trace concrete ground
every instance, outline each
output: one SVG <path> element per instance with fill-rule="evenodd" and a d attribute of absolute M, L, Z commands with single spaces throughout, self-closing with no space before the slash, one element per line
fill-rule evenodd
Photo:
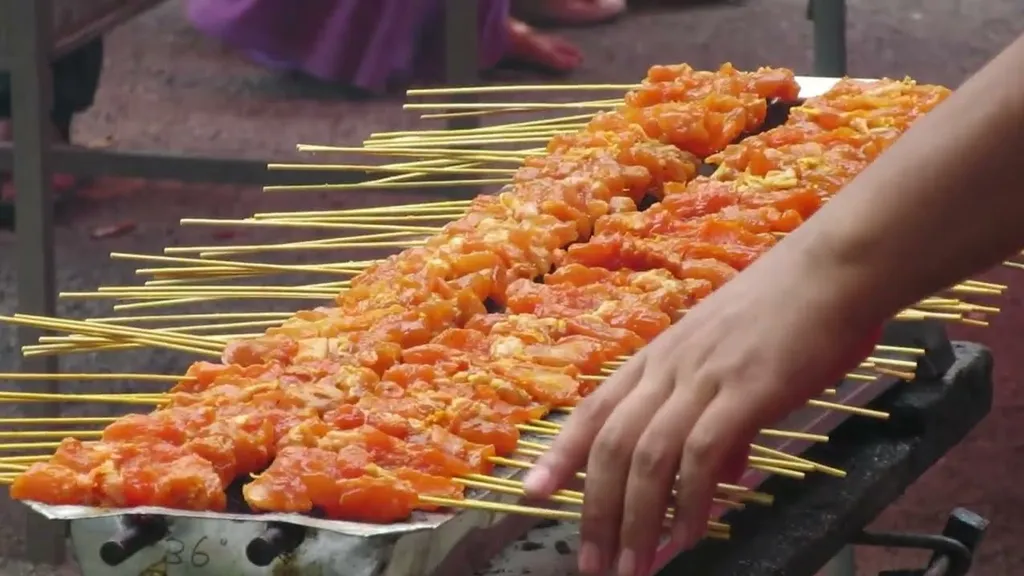
<path fill-rule="evenodd" d="M 292 158 L 295 143 L 356 144 L 370 132 L 413 126 L 412 116 L 398 111 L 399 98 L 370 101 L 348 101 L 339 92 L 294 81 L 252 66 L 196 34 L 183 19 L 178 2 L 169 2 L 109 36 L 106 67 L 97 105 L 76 126 L 75 139 L 84 145 L 246 156 L 274 160 Z M 107 179 L 94 183 L 58 222 L 59 289 L 67 291 L 138 282 L 131 270 L 148 264 L 109 261 L 110 251 L 158 254 L 164 246 L 256 243 L 294 237 L 298 233 L 245 229 L 228 236 L 219 228 L 177 225 L 182 217 L 242 217 L 262 211 L 328 208 L 430 200 L 427 193 L 262 194 L 256 189 Z M 1024 574 L 1024 550 L 1017 544 L 1024 533 L 1024 494 L 1015 483 L 1024 473 L 1024 443 L 1016 419 L 1024 413 L 1020 335 L 1011 328 L 1024 323 L 1020 288 L 998 303 L 1005 311 L 990 328 L 965 330 L 958 336 L 984 341 L 996 351 L 998 388 L 996 405 L 988 420 L 919 482 L 877 522 L 884 528 L 938 530 L 951 507 L 965 505 L 993 519 L 991 534 L 981 550 L 975 574 Z M 763 0 L 744 5 L 637 12 L 610 26 L 564 32 L 584 48 L 588 61 L 570 82 L 633 82 L 651 64 L 683 61 L 709 68 L 729 59 L 740 67 L 781 64 L 808 73 L 810 37 L 802 0 Z M 1024 11 L 1015 0 L 904 0 L 897 2 L 850 0 L 850 74 L 858 76 L 908 76 L 955 85 L 1024 30 Z M 181 369 L 187 359 L 169 352 L 137 352 L 130 354 L 70 357 L 62 364 L 65 371 L 163 372 Z M 15 310 L 14 238 L 0 231 L 0 314 Z M 0 554 L 14 557 L 23 545 L 20 507 L 0 507 Z M 110 302 L 96 300 L 63 300 L 60 314 L 74 318 L 108 315 Z M 908 561 L 904 554 L 873 550 L 858 554 L 864 575 Z M 0 371 L 18 366 L 13 330 L 0 327 Z M 53 571 L 0 560 L 0 574 L 49 574 Z M 123 225 L 135 230 L 116 238 L 93 239 L 98 229 Z M 80 404 L 67 409 L 68 414 L 107 413 L 108 407 Z M 989 277 L 1020 285 L 1024 280 L 1009 270 L 999 270 Z M 268 310 L 288 303 L 261 302 L 235 307 L 244 310 Z M 309 260 L 349 259 L 353 254 L 313 254 Z M 107 385 L 83 384 L 77 388 L 110 389 Z M 4 415 L 16 413 L 17 407 L 0 407 Z M 74 575 L 73 566 L 59 572 Z"/>

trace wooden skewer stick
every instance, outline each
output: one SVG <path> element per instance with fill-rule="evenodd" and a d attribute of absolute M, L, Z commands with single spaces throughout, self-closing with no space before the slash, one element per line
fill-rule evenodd
<path fill-rule="evenodd" d="M 1002 295 L 1003 291 L 995 289 L 959 284 L 947 289 L 948 292 L 965 294 L 988 295 Z"/>
<path fill-rule="evenodd" d="M 26 464 L 49 460 L 53 455 L 52 451 L 45 454 L 10 456 L 4 456 L 0 457 L 0 461 L 5 463 Z"/>
<path fill-rule="evenodd" d="M 505 123 L 496 125 L 474 128 L 450 130 L 444 129 L 382 132 L 370 133 L 369 140 L 407 137 L 449 135 L 460 135 L 502 133 L 521 130 L 532 130 L 538 127 L 547 126 L 566 126 L 581 127 L 586 125 L 584 121 L 593 117 L 592 113 L 582 114 L 511 123 Z"/>
<path fill-rule="evenodd" d="M 199 272 L 195 274 L 184 274 L 177 276 L 157 274 L 154 279 L 146 280 L 143 282 L 143 286 L 180 286 L 192 284 L 200 282 L 209 283 L 227 282 L 237 280 L 249 280 L 258 277 L 268 275 L 272 275 L 274 273 L 250 272 L 235 274 L 226 274 L 218 275 Z"/>
<path fill-rule="evenodd" d="M 420 114 L 419 119 L 425 120 L 476 117 L 480 117 L 493 116 L 512 113 L 536 113 L 537 110 L 526 108 L 507 108 L 503 109 L 491 109 L 466 111 Z M 588 118 L 592 118 L 598 113 L 596 112 L 587 115 Z"/>
<path fill-rule="evenodd" d="M 927 350 L 920 348 L 885 345 L 875 345 L 875 350 L 881 352 L 886 352 L 906 354 L 914 356 L 923 356 L 927 354 Z"/>
<path fill-rule="evenodd" d="M 573 85 L 550 84 L 546 85 L 507 85 L 473 86 L 420 89 L 410 89 L 406 91 L 406 96 L 431 96 L 520 92 L 582 91 L 599 91 L 606 90 L 618 92 L 623 92 L 641 87 L 641 84 L 595 84 Z"/>
<path fill-rule="evenodd" d="M 756 456 L 749 456 L 748 461 L 749 465 L 765 466 L 769 466 L 773 468 L 788 469 L 800 472 L 811 472 L 815 471 L 815 467 L 810 464 L 784 459 L 768 458 Z M 516 452 L 528 456 L 539 457 L 544 455 L 545 451 L 528 448 L 518 448 Z"/>
<path fill-rule="evenodd" d="M 465 215 L 466 210 L 454 212 L 426 214 L 419 214 L 367 216 L 311 216 L 272 218 L 265 218 L 265 220 L 296 222 L 327 222 L 350 223 L 399 222 L 433 222 L 450 221 Z"/>
<path fill-rule="evenodd" d="M 882 375 L 895 377 L 905 381 L 910 381 L 914 380 L 917 376 L 913 372 L 909 372 L 886 369 L 887 368 L 876 368 L 876 372 Z"/>
<path fill-rule="evenodd" d="M 164 254 L 177 254 L 200 253 L 200 257 L 204 259 L 215 256 L 226 256 L 249 252 L 269 251 L 276 249 L 286 249 L 290 247 L 312 247 L 324 245 L 332 249 L 343 249 L 354 243 L 358 245 L 365 245 L 375 242 L 382 242 L 384 246 L 402 246 L 411 239 L 423 236 L 421 232 L 388 232 L 380 233 L 313 240 L 264 245 L 239 245 L 168 247 L 164 248 Z M 201 253 L 209 253 L 208 257 Z"/>
<path fill-rule="evenodd" d="M 378 209 L 360 209 L 282 212 L 258 213 L 253 215 L 252 219 L 301 219 L 307 217 L 338 217 L 361 216 L 368 217 L 387 216 L 397 214 L 415 214 L 460 212 L 467 210 L 471 206 L 470 202 L 458 201 L 459 204 L 432 206 L 426 205 L 422 206 L 416 205 L 389 206 Z"/>
<path fill-rule="evenodd" d="M 969 279 L 964 282 L 964 284 L 973 285 L 985 288 L 989 288 L 998 290 L 1003 291 L 1008 290 L 1009 287 L 1006 285 L 987 282 L 980 281 L 976 280 Z"/>
<path fill-rule="evenodd" d="M 292 273 L 296 272 L 307 273 L 327 273 L 339 275 L 351 275 L 360 273 L 363 269 L 341 267 L 342 263 L 331 263 L 320 265 L 289 265 L 243 262 L 227 260 L 210 259 L 114 252 L 110 254 L 111 259 L 156 262 L 162 262 L 172 264 L 186 264 L 200 266 L 218 266 L 222 270 L 242 269 L 259 271 Z"/>
<path fill-rule="evenodd" d="M 112 307 L 116 311 L 136 310 L 146 308 L 154 308 L 214 301 L 233 297 L 229 296 L 208 296 L 206 297 L 176 298 L 170 298 L 163 300 L 157 300 L 127 303 L 117 304 Z M 324 284 L 307 285 L 311 287 L 323 286 Z M 334 283 L 326 283 L 331 286 Z"/>
<path fill-rule="evenodd" d="M 498 513 L 534 517 L 552 520 L 560 520 L 577 521 L 583 518 L 581 513 L 554 509 L 540 508 L 478 500 L 460 500 L 419 495 L 419 501 L 441 507 L 456 509 L 470 509 Z M 706 533 L 706 537 L 716 539 L 727 539 L 729 535 L 716 531 Z"/>
<path fill-rule="evenodd" d="M 66 417 L 44 418 L 30 418 L 16 417 L 14 418 L 0 418 L 0 426 L 11 425 L 76 425 L 107 424 L 116 421 L 120 417 Z M 4 461 L 10 460 L 5 457 Z"/>
<path fill-rule="evenodd" d="M 459 103 L 455 102 L 437 103 L 407 103 L 403 105 L 403 110 L 466 110 L 477 111 L 495 109 L 505 109 L 514 108 L 530 110 L 569 109 L 607 109 L 622 103 L 620 99 L 606 99 L 581 102 L 532 102 L 514 103 L 492 102 Z"/>
<path fill-rule="evenodd" d="M 351 147 L 316 145 L 299 145 L 298 150 L 302 152 L 319 152 L 360 153 L 374 155 L 399 156 L 422 158 L 440 158 L 464 160 L 513 161 L 520 162 L 525 157 L 532 154 L 527 151 L 492 150 L 478 150 L 451 148 L 424 150 L 416 148 L 392 148 L 382 149 L 359 147 Z"/>
<path fill-rule="evenodd" d="M 758 433 L 766 436 L 825 443 L 829 442 L 829 437 L 825 435 L 814 434 L 792 431 L 765 428 Z M 556 436 L 561 428 L 555 428 L 551 426 L 536 426 L 528 424 L 521 424 L 516 426 L 520 431 L 534 433 L 543 436 Z M 522 440 L 519 445 L 524 445 Z"/>
<path fill-rule="evenodd" d="M 784 452 L 765 447 L 757 444 L 750 444 L 751 450 L 777 458 L 783 459 L 812 466 L 815 471 L 839 478 L 845 478 L 847 474 L 843 470 L 823 465 L 817 462 Z"/>
<path fill-rule="evenodd" d="M 424 234 L 431 234 L 437 231 L 438 227 L 431 227 L 404 225 L 327 223 L 311 223 L 287 221 L 283 222 L 275 220 L 235 219 L 184 218 L 179 222 L 183 225 L 204 225 L 258 227 L 320 228 L 325 229 L 356 229 L 401 232 L 412 232 Z"/>
<path fill-rule="evenodd" d="M 37 430 L 35 431 L 0 431 L 0 439 L 31 439 L 58 438 L 62 439 L 66 438 L 89 439 L 102 437 L 103 430 Z"/>
<path fill-rule="evenodd" d="M 42 449 L 54 449 L 59 447 L 61 443 L 59 442 L 31 442 L 29 443 L 0 443 L 0 451 L 16 451 Z"/>
<path fill-rule="evenodd" d="M 391 148 L 407 148 L 432 149 L 441 146 L 464 146 L 468 145 L 481 146 L 487 146 L 517 144 L 531 144 L 548 143 L 554 135 L 566 132 L 554 132 L 549 134 L 505 136 L 496 134 L 487 136 L 453 138 L 407 139 L 395 141 L 377 141 L 365 144 L 368 150 L 387 150 Z"/>
<path fill-rule="evenodd" d="M 287 312 L 248 312 L 244 313 L 205 313 L 133 316 L 117 317 L 108 317 L 88 318 L 87 322 L 118 324 L 128 324 L 157 322 L 161 323 L 172 322 L 204 320 L 238 319 L 243 320 L 264 319 L 285 320 L 290 318 L 295 314 Z"/>
<path fill-rule="evenodd" d="M 329 191 L 364 190 L 368 188 L 383 189 L 412 189 L 434 187 L 452 187 L 479 186 L 497 184 L 508 184 L 512 180 L 508 178 L 481 178 L 477 179 L 462 179 L 427 181 L 398 182 L 367 184 L 361 183 L 341 184 L 305 185 L 291 185 L 269 186 L 264 187 L 264 192 L 275 192 L 288 191 L 292 192 L 311 191 Z M 399 227 L 385 225 L 355 224 L 349 224 L 344 227 L 356 229 L 398 229 Z"/>
<path fill-rule="evenodd" d="M 70 299 L 106 299 L 129 300 L 151 300 L 164 301 L 170 298 L 193 297 L 220 299 L 257 299 L 264 300 L 271 299 L 298 300 L 302 299 L 321 300 L 329 300 L 334 293 L 318 291 L 305 291 L 297 290 L 292 292 L 274 291 L 261 292 L 221 289 L 219 290 L 163 291 L 126 290 L 119 292 L 110 291 L 106 292 L 84 293 L 73 292 L 61 293 L 59 297 Z"/>
<path fill-rule="evenodd" d="M 886 420 L 891 416 L 885 412 L 837 403 L 830 402 L 812 399 L 806 403 L 811 406 L 844 412 L 854 415 L 863 416 L 877 419 Z"/>
<path fill-rule="evenodd" d="M 917 362 L 902 360 L 885 358 L 883 357 L 869 356 L 866 360 L 872 363 L 904 368 L 917 369 Z"/>
<path fill-rule="evenodd" d="M 362 172 L 370 173 L 375 172 L 440 174 L 514 174 L 516 169 L 486 168 L 456 168 L 442 167 L 396 168 L 388 166 L 337 164 L 293 164 L 277 163 L 268 165 L 268 170 L 315 171 L 339 171 Z"/>
<path fill-rule="evenodd" d="M 455 479 L 460 482 L 466 480 L 477 482 L 484 485 L 495 486 L 495 485 L 516 488 L 525 493 L 522 481 L 481 475 L 477 474 L 469 474 Z M 712 499 L 713 503 L 727 508 L 740 510 L 745 508 L 745 504 L 739 501 L 716 497 Z M 555 492 L 554 494 L 560 496 L 580 500 L 584 497 L 583 492 L 563 489 Z"/>
<path fill-rule="evenodd" d="M 165 397 L 158 397 L 150 395 L 108 394 L 56 394 L 9 392 L 0 392 L 0 402 L 22 401 L 43 402 L 83 402 L 125 404 L 146 405 L 155 406 L 169 403 L 169 399 Z"/>
<path fill-rule="evenodd" d="M 187 293 L 199 291 L 218 291 L 227 289 L 236 292 L 265 292 L 270 293 L 283 292 L 287 293 L 300 292 L 334 295 L 341 289 L 350 286 L 347 281 L 333 283 L 329 286 L 318 287 L 300 286 L 267 285 L 261 286 L 219 286 L 215 285 L 209 286 L 204 285 L 192 286 L 159 286 L 155 287 L 137 286 L 102 286 L 97 289 L 99 293 L 111 293 L 138 292 L 144 294 L 148 292 L 169 293 Z"/>
<path fill-rule="evenodd" d="M 523 497 L 527 496 L 525 489 L 504 484 L 491 483 L 469 479 L 456 476 L 453 480 L 467 487 L 473 488 Z M 578 497 L 562 494 L 553 494 L 546 499 L 552 502 L 574 505 L 583 505 L 583 495 Z M 707 529 L 725 534 L 729 533 L 729 526 L 721 522 L 709 520 Z M 670 520 L 674 517 L 673 510 L 670 506 L 666 514 L 666 518 Z"/>
<path fill-rule="evenodd" d="M 179 326 L 160 330 L 188 335 L 198 335 L 197 332 L 207 332 L 217 330 L 259 327 L 263 328 L 282 325 L 283 320 L 263 320 L 261 321 L 239 322 L 204 324 L 185 326 Z M 48 344 L 69 342 L 88 343 L 103 345 L 111 343 L 110 339 L 98 337 L 66 336 L 52 337 L 44 336 L 37 339 L 41 343 Z M 218 338 L 215 336 L 206 336 L 210 338 Z"/>
<path fill-rule="evenodd" d="M 13 317 L 0 317 L 0 322 L 43 329 L 85 334 L 95 336 L 109 336 L 153 346 L 202 355 L 220 357 L 220 352 L 214 348 L 224 346 L 212 340 L 206 342 L 200 337 L 189 337 L 125 327 L 114 327 L 81 322 L 51 319 L 26 315 L 17 315 Z"/>
<path fill-rule="evenodd" d="M 770 505 L 773 501 L 773 497 L 770 495 L 753 491 L 745 487 L 724 483 L 719 483 L 715 486 L 719 492 L 730 494 L 742 501 L 751 501 Z M 497 465 L 523 469 L 529 469 L 536 465 L 532 462 L 512 459 L 501 457 L 493 457 L 488 460 Z M 577 472 L 575 475 L 576 479 L 586 480 L 586 474 L 582 472 Z"/>
<path fill-rule="evenodd" d="M 196 380 L 192 377 L 156 374 L 136 373 L 57 373 L 52 374 L 42 373 L 0 373 L 0 380 L 23 381 L 107 381 L 111 380 L 122 381 L 178 382 Z"/>
<path fill-rule="evenodd" d="M 384 145 L 393 144 L 401 147 L 403 143 L 414 143 L 419 146 L 426 142 L 447 143 L 454 143 L 458 142 L 473 143 L 478 141 L 515 142 L 541 142 L 541 140 L 524 140 L 524 138 L 535 138 L 544 137 L 548 139 L 554 136 L 571 133 L 587 124 L 574 124 L 570 125 L 555 125 L 532 127 L 511 130 L 461 134 L 455 133 L 433 134 L 422 134 L 388 138 L 373 138 L 363 141 L 363 147 L 372 148 Z M 400 167 L 405 171 L 413 171 L 417 168 Z M 508 139 L 503 141 L 499 139 Z"/>

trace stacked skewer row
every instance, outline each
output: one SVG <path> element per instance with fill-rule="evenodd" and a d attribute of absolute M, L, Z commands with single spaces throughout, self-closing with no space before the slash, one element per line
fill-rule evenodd
<path fill-rule="evenodd" d="M 314 514 L 347 521 L 381 523 L 400 522 L 423 510 L 475 508 L 561 519 L 577 519 L 582 492 L 563 489 L 542 509 L 467 498 L 467 488 L 521 495 L 519 482 L 494 476 L 494 467 L 529 468 L 560 428 L 549 416 L 567 413 L 621 363 L 807 219 L 922 116 L 948 96 L 948 89 L 905 80 L 839 81 L 833 88 L 792 108 L 785 124 L 762 132 L 770 102 L 795 103 L 801 90 L 792 72 L 782 69 L 698 71 L 682 65 L 654 67 L 621 101 L 595 100 L 560 107 L 599 110 L 560 118 L 461 131 L 401 133 L 373 137 L 360 152 L 414 159 L 382 166 L 330 165 L 335 169 L 395 174 L 363 184 L 283 188 L 336 189 L 504 184 L 499 193 L 468 200 L 340 211 L 265 214 L 236 222 L 195 219 L 188 223 L 359 231 L 359 235 L 272 245 L 173 248 L 161 257 L 118 253 L 115 257 L 165 265 L 138 271 L 153 278 L 142 287 L 114 287 L 64 297 L 119 298 L 115 310 L 130 311 L 231 299 L 267 298 L 333 300 L 330 304 L 292 314 L 271 312 L 236 314 L 172 314 L 69 320 L 16 315 L 3 321 L 68 334 L 46 337 L 23 353 L 37 355 L 160 347 L 203 356 L 182 376 L 133 374 L 65 375 L 7 374 L 8 380 L 131 379 L 173 383 L 166 394 L 58 395 L 2 392 L 7 401 L 88 401 L 154 406 L 156 411 L 117 418 L 5 419 L 5 425 L 104 424 L 103 430 L 7 432 L 2 437 L 34 441 L 0 446 L 33 453 L 0 458 L 13 498 L 47 504 L 126 509 L 145 506 L 218 512 L 227 509 L 229 487 L 238 485 L 251 512 Z M 964 299 L 999 295 L 1006 286 L 967 280 L 902 312 L 895 321 L 937 320 L 984 325 L 983 317 L 998 310 Z M 294 265 L 238 260 L 255 254 L 391 247 L 406 249 L 383 260 Z M 881 376 L 911 379 L 922 350 L 881 345 L 849 379 L 870 381 Z M 800 480 L 807 472 L 843 476 L 842 471 L 755 443 L 749 467 Z M 230 282 L 277 274 L 326 275 L 331 282 L 293 286 L 233 286 Z M 770 495 L 722 483 L 717 502 L 727 508 L 771 501 Z M 878 419 L 887 414 L 828 401 L 829 389 L 810 406 Z M 540 108 L 529 104 L 476 104 L 457 114 L 515 113 Z M 769 428 L 761 436 L 826 442 L 828 437 Z M 480 148 L 545 141 L 546 148 L 518 150 Z M 709 520 L 708 537 L 727 538 L 728 525 Z M 347 152 L 343 147 L 307 147 L 318 152 Z M 709 176 L 698 175 L 703 163 L 716 167 Z M 163 322 L 187 325 L 153 328 L 139 326 Z M 306 165 L 275 165 L 275 169 L 303 169 Z"/>

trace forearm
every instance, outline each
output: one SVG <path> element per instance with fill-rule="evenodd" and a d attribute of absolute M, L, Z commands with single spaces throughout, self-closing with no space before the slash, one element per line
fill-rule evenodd
<path fill-rule="evenodd" d="M 842 300 L 835 305 L 850 307 L 868 321 L 885 317 L 907 305 L 1001 261 L 1024 244 L 1024 40 L 1023 36 L 936 108 L 778 248 L 780 259 L 804 250 L 814 254 L 808 281 L 817 281 L 824 290 L 834 290 Z"/>

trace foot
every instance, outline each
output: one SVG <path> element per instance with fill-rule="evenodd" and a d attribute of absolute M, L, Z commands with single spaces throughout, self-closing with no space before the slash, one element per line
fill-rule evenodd
<path fill-rule="evenodd" d="M 622 14 L 626 9 L 626 0 L 514 0 L 512 8 L 514 14 L 530 22 L 561 25 L 581 26 L 597 24 L 611 20 Z"/>
<path fill-rule="evenodd" d="M 533 66 L 555 73 L 567 73 L 578 67 L 582 61 L 583 57 L 579 49 L 571 43 L 559 37 L 540 33 L 518 20 L 510 19 L 508 26 L 509 44 L 505 57 L 506 61 Z"/>

